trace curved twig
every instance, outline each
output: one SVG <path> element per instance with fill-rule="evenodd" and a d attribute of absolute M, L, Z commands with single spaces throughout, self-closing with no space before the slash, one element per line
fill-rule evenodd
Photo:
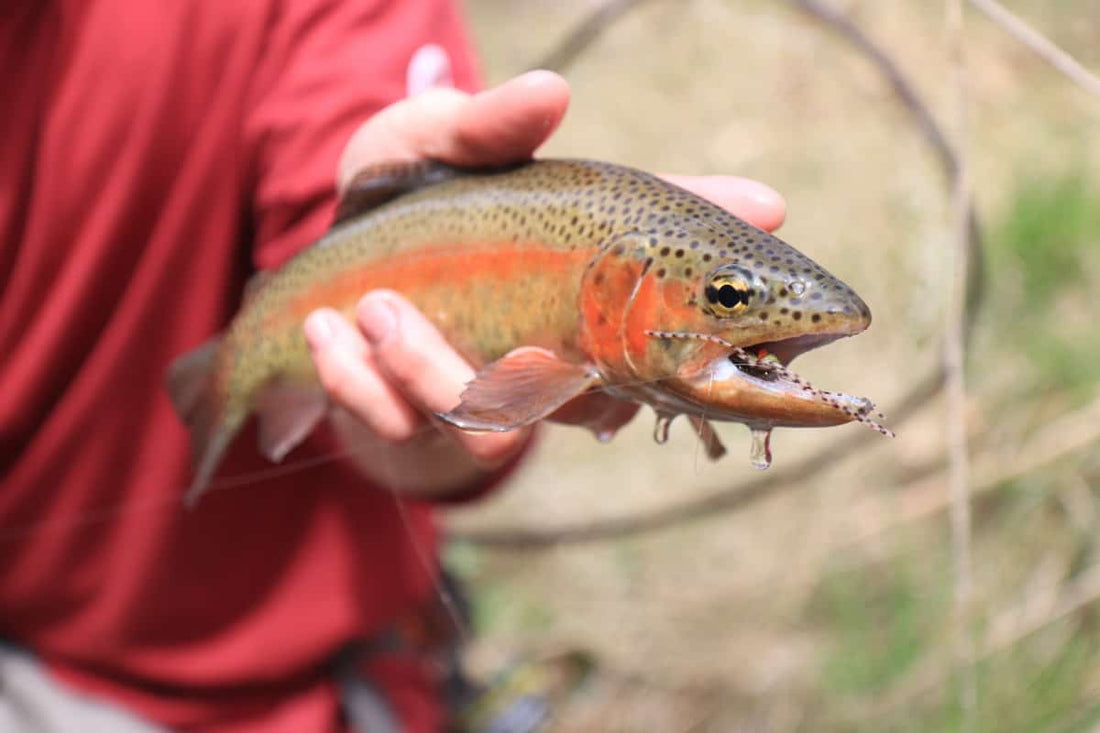
<path fill-rule="evenodd" d="M 1079 87 L 1091 95 L 1100 97 L 1100 77 L 1090 71 L 1068 53 L 1051 41 L 1030 25 L 995 0 L 969 0 L 970 4 L 1003 29 L 1010 35 Z"/>
<path fill-rule="evenodd" d="M 501 529 L 451 529 L 450 538 L 489 547 L 515 549 L 538 549 L 556 545 L 598 541 L 674 526 L 685 521 L 703 518 L 737 509 L 762 498 L 793 490 L 804 480 L 834 464 L 839 458 L 850 454 L 879 437 L 874 433 L 860 430 L 801 461 L 782 468 L 776 468 L 732 489 L 724 487 L 696 499 L 672 506 L 644 513 L 559 527 L 540 527 Z M 943 387 L 942 371 L 938 371 L 912 391 L 892 412 L 900 423 L 911 416 Z"/>
<path fill-rule="evenodd" d="M 489 547 L 515 549 L 535 549 L 562 544 L 598 541 L 674 526 L 683 522 L 739 509 L 761 498 L 794 489 L 805 479 L 831 466 L 868 444 L 877 435 L 859 432 L 837 442 L 805 459 L 733 487 L 721 487 L 699 498 L 674 506 L 633 515 L 556 527 L 530 527 L 474 529 L 451 529 L 451 538 Z M 832 5 L 822 0 L 789 0 L 793 5 L 829 26 L 870 61 L 885 79 L 936 154 L 948 182 L 953 181 L 958 173 L 959 161 L 942 128 L 907 76 L 880 45 Z M 567 37 L 546 59 L 563 59 L 566 66 L 621 14 L 642 0 L 607 3 L 578 27 L 574 34 L 585 33 L 582 40 Z M 983 296 L 982 230 L 972 205 L 968 217 L 969 255 L 968 259 L 965 322 L 968 337 Z M 941 364 L 916 385 L 889 410 L 894 426 L 904 422 L 943 389 L 945 372 Z M 593 18 L 613 5 L 618 7 L 618 15 L 595 22 Z"/>
<path fill-rule="evenodd" d="M 562 73 L 569 67 L 612 25 L 627 13 L 647 0 L 606 0 L 586 17 L 566 35 L 562 42 L 531 67 L 537 69 L 546 69 Z"/>
<path fill-rule="evenodd" d="M 875 66 L 914 121 L 922 135 L 934 151 L 941 165 L 946 182 L 952 186 L 958 174 L 959 159 L 945 132 L 917 91 L 914 85 L 888 53 L 849 18 L 831 4 L 822 0 L 789 0 L 793 5 L 831 27 Z M 969 244 L 967 278 L 966 329 L 969 334 L 984 294 L 983 233 L 975 210 L 971 204 L 968 218 Z"/>

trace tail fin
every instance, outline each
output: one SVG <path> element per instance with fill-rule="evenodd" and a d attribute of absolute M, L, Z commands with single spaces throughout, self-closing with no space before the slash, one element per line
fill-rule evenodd
<path fill-rule="evenodd" d="M 226 399 L 216 388 L 213 372 L 221 340 L 215 338 L 178 358 L 170 365 L 166 379 L 166 386 L 177 412 L 190 430 L 195 469 L 195 477 L 183 500 L 187 506 L 193 507 L 206 489 L 225 451 L 241 427 L 246 416 L 227 413 Z"/>

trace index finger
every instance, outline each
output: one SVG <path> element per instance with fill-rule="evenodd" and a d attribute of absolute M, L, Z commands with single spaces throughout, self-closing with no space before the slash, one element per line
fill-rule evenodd
<path fill-rule="evenodd" d="M 407 300 L 394 291 L 375 291 L 362 298 L 355 309 L 360 328 L 371 343 L 372 357 L 398 391 L 424 413 L 446 413 L 459 404 L 463 390 L 475 376 L 475 371 L 447 342 L 437 328 Z M 460 430 L 441 423 L 439 427 L 452 437 L 485 468 L 495 468 L 512 456 L 524 445 L 530 433 L 528 429 L 497 433 L 479 433 Z"/>

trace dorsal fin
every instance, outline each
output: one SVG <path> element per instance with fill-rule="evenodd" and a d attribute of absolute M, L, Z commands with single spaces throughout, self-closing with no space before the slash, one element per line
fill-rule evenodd
<path fill-rule="evenodd" d="M 337 224 L 371 210 L 401 195 L 425 186 L 436 184 L 459 177 L 465 173 L 464 169 L 433 160 L 382 163 L 369 166 L 357 172 L 342 193 L 333 224 Z"/>
<path fill-rule="evenodd" d="M 512 170 L 529 162 L 525 161 L 494 167 L 460 167 L 434 160 L 420 160 L 383 163 L 368 166 L 356 173 L 343 192 L 337 210 L 333 224 L 337 224 L 370 211 L 406 193 L 467 175 L 497 173 Z"/>

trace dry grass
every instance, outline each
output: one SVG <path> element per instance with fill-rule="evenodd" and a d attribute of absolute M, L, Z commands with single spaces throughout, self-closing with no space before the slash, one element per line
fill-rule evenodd
<path fill-rule="evenodd" d="M 563 714 L 561 730 L 683 731 L 955 728 L 960 721 L 938 686 L 946 636 L 950 581 L 945 519 L 890 524 L 906 508 L 897 486 L 908 470 L 943 453 L 942 405 L 935 400 L 892 441 L 883 441 L 790 492 L 737 513 L 626 540 L 514 556 L 464 549 L 458 557 L 480 591 L 484 632 L 478 654 L 531 646 L 581 645 L 596 652 L 601 671 L 592 690 Z M 603 158 L 663 172 L 735 172 L 765 180 L 787 195 L 790 215 L 781 235 L 852 285 L 870 304 L 877 320 L 869 333 L 804 357 L 798 370 L 824 387 L 865 393 L 886 406 L 937 363 L 945 301 L 949 195 L 933 158 L 870 66 L 812 22 L 779 3 L 750 0 L 654 0 L 625 17 L 569 72 L 575 98 L 568 121 L 544 154 Z M 995 27 L 970 19 L 972 176 L 982 217 L 991 227 L 991 291 L 970 364 L 970 419 L 984 460 L 1013 456 L 1035 430 L 1096 392 L 1097 371 L 1085 368 L 1072 391 L 1056 371 L 1080 353 L 1046 364 L 1041 357 L 1055 347 L 1016 340 L 1020 333 L 1057 334 L 1067 344 L 1097 340 L 1088 285 L 1100 283 L 1100 223 L 1086 218 L 1100 184 L 1100 105 L 1043 66 Z M 577 430 L 549 429 L 534 460 L 501 498 L 451 518 L 460 526 L 551 525 L 626 514 L 671 503 L 751 476 L 746 429 L 720 426 L 732 455 L 710 466 L 684 423 L 675 425 L 669 446 L 653 445 L 651 415 L 643 414 L 608 447 Z M 1098 460 L 1088 452 L 995 490 L 975 506 L 975 592 L 980 615 L 992 620 L 1036 597 L 1047 598 L 1094 563 L 1100 480 Z M 1076 613 L 980 665 L 982 730 L 1056 730 L 1100 698 L 1099 651 L 1089 615 Z M 542 55 L 593 3 L 579 0 L 466 0 L 490 79 L 501 80 Z M 912 0 L 880 3 L 846 2 L 853 16 L 892 51 L 942 117 L 950 106 L 941 5 Z M 1011 4 L 1095 69 L 1100 62 L 1100 6 L 1096 0 L 1032 1 Z M 1047 260 L 1025 260 L 1008 243 L 1027 229 L 1011 215 L 1030 206 L 1053 222 L 1035 231 L 1077 237 L 1074 287 L 1065 264 L 1049 268 L 1040 294 L 1027 281 Z M 777 465 L 825 444 L 848 426 L 827 431 L 780 431 L 773 440 Z M 1066 213 L 1062 197 L 1044 209 L 1024 183 L 1060 182 L 1075 175 L 1084 181 L 1076 208 Z M 853 544 L 853 506 L 862 520 L 893 527 Z M 991 718 L 1005 699 L 1028 728 Z M 1066 234 L 1057 222 L 1081 214 L 1085 229 Z M 942 477 L 924 480 L 926 494 L 946 486 Z M 1070 246 L 1060 241 L 1035 241 L 1037 251 Z"/>

